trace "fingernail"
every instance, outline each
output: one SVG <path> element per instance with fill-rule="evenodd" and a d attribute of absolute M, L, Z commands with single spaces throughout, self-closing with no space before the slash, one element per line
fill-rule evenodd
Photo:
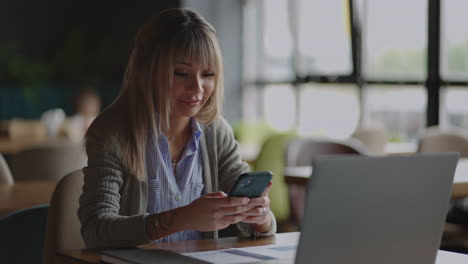
<path fill-rule="evenodd" d="M 245 204 L 249 202 L 249 198 L 245 198 L 243 201 L 244 205 Z"/>

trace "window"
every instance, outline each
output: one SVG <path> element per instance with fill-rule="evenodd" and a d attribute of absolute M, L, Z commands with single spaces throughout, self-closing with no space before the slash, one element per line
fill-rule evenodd
<path fill-rule="evenodd" d="M 441 111 L 440 109 L 441 117 L 441 127 L 452 129 L 453 128 L 468 129 L 468 87 L 446 87 L 443 91 L 442 96 Z"/>
<path fill-rule="evenodd" d="M 388 141 L 398 143 L 407 142 L 416 144 L 425 127 L 425 116 L 427 96 L 425 87 L 419 86 L 409 86 L 381 85 L 377 86 L 376 85 L 366 87 L 366 102 L 370 122 L 377 125 L 385 128 L 389 137 Z"/>
<path fill-rule="evenodd" d="M 450 0 L 441 2 L 441 75 L 444 80 L 449 80 L 464 81 L 468 80 L 468 36 L 466 33 L 466 26 L 468 23 L 468 17 L 466 14 L 466 10 L 468 10 L 468 1 L 464 0 Z"/>
<path fill-rule="evenodd" d="M 263 59 L 263 74 L 261 75 L 262 79 L 273 80 L 291 80 L 294 76 L 294 74 L 291 62 L 292 62 L 293 46 L 290 28 L 290 23 L 288 0 L 265 0 L 263 3 L 262 27 L 263 37 L 261 52 L 261 56 Z"/>
<path fill-rule="evenodd" d="M 305 84 L 300 87 L 299 106 L 299 122 L 298 120 L 299 133 L 305 135 L 324 136 L 337 139 L 343 139 L 348 138 L 358 125 L 359 117 L 359 103 L 357 87 L 353 85 L 323 84 Z"/>
<path fill-rule="evenodd" d="M 298 22 L 297 26 L 298 40 L 298 70 L 300 75 L 306 75 L 310 74 L 319 75 L 327 74 L 336 75 L 348 75 L 352 73 L 351 38 L 348 1 L 312 0 L 300 0 L 298 3 Z"/>
<path fill-rule="evenodd" d="M 367 79 L 400 80 L 425 80 L 427 72 L 426 60 L 427 34 L 427 0 L 414 0 L 410 1 L 404 0 L 374 0 L 366 2 L 367 7 L 364 12 L 366 18 L 364 27 L 364 43 L 363 50 L 366 51 L 365 60 L 365 75 Z"/>
<path fill-rule="evenodd" d="M 284 131 L 288 130 L 293 129 L 296 124 L 296 99 L 294 89 L 289 85 L 269 85 L 264 88 L 264 115 L 267 122 L 275 129 L 280 131 Z"/>

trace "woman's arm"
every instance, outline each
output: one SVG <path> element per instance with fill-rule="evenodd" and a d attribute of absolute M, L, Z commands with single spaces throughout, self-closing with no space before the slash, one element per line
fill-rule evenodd
<path fill-rule="evenodd" d="M 81 233 L 84 241 L 88 248 L 119 247 L 131 247 L 150 242 L 146 235 L 144 214 L 138 214 L 138 209 L 136 207 L 133 215 L 124 216 L 119 214 L 121 199 L 127 199 L 130 197 L 121 197 L 121 191 L 125 177 L 134 177 L 126 175 L 118 154 L 119 151 L 117 147 L 111 151 L 104 150 L 104 142 L 110 139 L 102 137 L 101 131 L 108 131 L 98 129 L 98 127 L 91 127 L 86 142 L 86 150 L 88 157 L 88 166 L 83 169 L 84 175 L 84 181 L 83 192 L 80 198 L 79 203 L 78 216 L 81 223 Z M 127 184 L 137 184 L 141 183 L 136 179 L 127 179 Z M 103 128 L 101 125 L 100 129 L 112 129 L 112 127 Z M 138 196 L 133 199 L 139 199 Z"/>

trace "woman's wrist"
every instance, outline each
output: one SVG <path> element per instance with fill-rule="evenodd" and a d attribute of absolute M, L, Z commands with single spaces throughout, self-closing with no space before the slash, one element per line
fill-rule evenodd
<path fill-rule="evenodd" d="M 252 226 L 256 232 L 263 233 L 268 232 L 271 228 L 272 221 L 271 220 L 271 216 L 272 215 L 268 214 L 267 219 L 264 223 L 258 224 L 252 224 Z"/>
<path fill-rule="evenodd" d="M 182 207 L 171 210 L 157 214 L 151 214 L 147 216 L 146 221 L 146 226 L 147 236 L 152 240 L 157 240 L 172 234 L 183 230 L 188 229 L 185 225 L 182 217 L 180 216 Z"/>

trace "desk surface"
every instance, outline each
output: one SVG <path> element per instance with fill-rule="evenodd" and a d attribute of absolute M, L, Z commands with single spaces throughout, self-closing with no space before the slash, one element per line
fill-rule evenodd
<path fill-rule="evenodd" d="M 454 182 L 452 192 L 452 198 L 455 199 L 461 198 L 468 197 L 468 158 L 463 158 L 458 161 L 457 167 L 454 178 Z M 307 185 L 308 180 L 312 173 L 312 166 L 300 166 L 298 167 L 289 167 L 285 168 L 285 180 L 288 184 Z"/>
<path fill-rule="evenodd" d="M 149 244 L 141 247 L 145 249 L 160 249 L 169 250 L 181 253 L 188 252 L 206 251 L 233 248 L 269 245 L 289 245 L 298 242 L 299 236 L 300 233 L 294 232 L 296 233 L 285 233 L 277 234 L 274 236 L 261 238 L 254 240 L 243 238 L 238 238 L 234 237 L 215 240 L 199 240 L 175 242 L 161 243 L 159 245 Z M 100 255 L 97 251 L 89 250 L 73 250 L 59 253 L 55 256 L 56 263 L 62 263 L 66 264 L 73 263 L 99 263 L 100 259 Z M 446 264 L 468 263 L 468 255 L 453 253 L 439 250 L 436 262 L 438 264 Z"/>
<path fill-rule="evenodd" d="M 30 207 L 36 205 L 45 203 L 49 203 L 51 197 L 57 182 L 55 181 L 25 181 L 23 182 L 19 182 L 12 184 L 0 184 L 0 217 L 14 211 Z"/>

